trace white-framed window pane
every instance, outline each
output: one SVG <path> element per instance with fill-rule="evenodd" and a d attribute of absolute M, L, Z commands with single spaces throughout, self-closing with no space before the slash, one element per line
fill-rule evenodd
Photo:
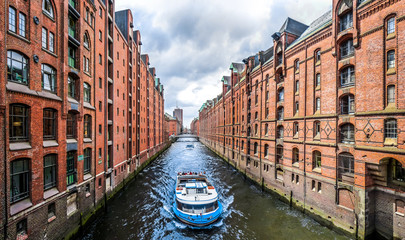
<path fill-rule="evenodd" d="M 395 86 L 391 85 L 392 86 L 388 86 L 387 91 L 387 102 L 390 103 L 394 103 L 395 101 Z"/>
<path fill-rule="evenodd" d="M 10 7 L 9 8 L 9 30 L 13 32 L 16 32 L 16 10 L 14 8 Z"/>
<path fill-rule="evenodd" d="M 44 28 L 42 28 L 42 48 L 47 49 L 47 41 L 48 37 L 47 36 L 47 30 Z"/>
<path fill-rule="evenodd" d="M 20 13 L 19 14 L 19 34 L 24 37 L 26 37 L 26 18 L 24 14 Z"/>
<path fill-rule="evenodd" d="M 395 18 L 390 18 L 387 22 L 387 34 L 390 34 L 395 32 Z"/>
<path fill-rule="evenodd" d="M 51 32 L 49 32 L 49 51 L 54 52 L 54 34 Z"/>

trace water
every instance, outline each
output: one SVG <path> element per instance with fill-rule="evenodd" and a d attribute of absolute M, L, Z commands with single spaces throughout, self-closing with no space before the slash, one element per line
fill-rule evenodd
<path fill-rule="evenodd" d="M 189 139 L 179 139 L 183 142 L 176 142 L 172 146 L 141 173 L 128 185 L 126 190 L 122 192 L 108 204 L 108 212 L 93 223 L 86 231 L 83 239 L 172 239 L 312 239 L 349 239 L 323 226 L 298 211 L 293 209 L 270 194 L 261 192 L 260 188 L 245 180 L 243 176 L 214 154 L 199 142 L 194 142 L 194 150 L 186 149 L 186 145 L 190 144 Z M 178 221 L 173 214 L 171 209 L 177 172 L 190 170 L 197 172 L 206 171 L 209 178 L 219 193 L 219 200 L 223 203 L 224 211 L 220 220 L 206 229 L 193 229 Z"/>

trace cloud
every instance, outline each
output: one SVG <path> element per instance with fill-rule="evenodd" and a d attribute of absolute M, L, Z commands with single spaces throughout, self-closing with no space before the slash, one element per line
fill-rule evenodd
<path fill-rule="evenodd" d="M 231 62 L 240 62 L 244 58 L 271 47 L 272 43 L 271 35 L 280 28 L 287 17 L 291 17 L 308 25 L 313 21 L 331 8 L 331 1 L 319 0 L 255 0 L 254 2 L 245 0 L 207 0 L 203 1 L 195 0 L 147 0 L 141 1 L 121 0 L 116 2 L 116 10 L 131 9 L 133 14 L 135 28 L 140 30 L 143 44 L 141 52 L 149 54 L 151 65 L 156 67 L 158 76 L 165 87 L 165 111 L 171 114 L 176 105 L 183 109 L 185 126 L 189 126 L 193 118 L 198 116 L 198 111 L 204 102 L 220 94 L 222 88 L 220 80 L 223 75 L 230 75 L 229 67 Z"/>

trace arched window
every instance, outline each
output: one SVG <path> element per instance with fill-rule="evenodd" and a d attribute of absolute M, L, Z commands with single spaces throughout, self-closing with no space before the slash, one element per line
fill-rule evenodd
<path fill-rule="evenodd" d="M 352 177 L 354 176 L 354 158 L 352 154 L 348 153 L 340 153 L 338 157 L 338 178 L 341 182 L 342 178 L 342 175 L 344 175 Z"/>
<path fill-rule="evenodd" d="M 57 155 L 55 154 L 49 154 L 44 157 L 44 168 L 43 166 L 44 174 L 44 190 L 50 189 L 51 188 L 56 187 L 57 177 L 57 168 L 56 170 L 57 164 Z"/>
<path fill-rule="evenodd" d="M 255 124 L 255 135 L 258 135 L 258 126 L 259 125 Z"/>
<path fill-rule="evenodd" d="M 340 44 L 340 59 L 342 59 L 354 55 L 354 52 L 353 39 L 348 39 Z"/>
<path fill-rule="evenodd" d="M 29 62 L 28 58 L 24 55 L 14 51 L 9 50 L 11 51 L 7 51 L 7 73 L 8 81 L 16 82 L 21 84 L 28 85 L 29 76 Z"/>
<path fill-rule="evenodd" d="M 241 150 L 245 149 L 244 148 L 244 141 L 242 139 L 241 144 Z"/>
<path fill-rule="evenodd" d="M 91 87 L 88 83 L 84 83 L 84 90 L 83 94 L 84 98 L 84 102 L 90 103 L 91 101 Z"/>
<path fill-rule="evenodd" d="M 87 115 L 87 113 L 84 117 L 84 138 L 88 138 L 91 139 L 92 137 L 92 119 L 91 115 Z"/>
<path fill-rule="evenodd" d="M 384 134 L 385 138 L 397 139 L 397 120 L 395 119 L 387 119 L 386 121 L 385 119 Z"/>
<path fill-rule="evenodd" d="M 390 50 L 389 52 L 388 50 L 387 57 L 387 70 L 394 69 L 395 69 L 395 52 L 394 50 Z"/>
<path fill-rule="evenodd" d="M 282 49 L 281 44 L 279 44 L 276 49 L 277 57 L 277 65 L 279 65 L 283 63 L 282 53 Z"/>
<path fill-rule="evenodd" d="M 340 31 L 343 31 L 352 27 L 353 27 L 353 13 L 352 9 L 353 5 L 353 1 L 351 0 L 345 0 L 347 1 L 342 1 L 342 2 L 339 7 L 338 11 L 339 19 L 339 27 Z"/>
<path fill-rule="evenodd" d="M 295 85 L 295 93 L 298 94 L 299 92 L 299 80 L 296 80 Z"/>
<path fill-rule="evenodd" d="M 294 63 L 295 71 L 297 74 L 299 71 L 299 67 L 300 63 L 298 58 L 297 61 L 296 59 Z"/>
<path fill-rule="evenodd" d="M 284 108 L 283 107 L 279 107 L 278 110 L 278 120 L 283 120 L 284 118 Z"/>
<path fill-rule="evenodd" d="M 284 127 L 282 126 L 278 126 L 277 129 L 277 138 L 282 139 L 284 138 Z"/>
<path fill-rule="evenodd" d="M 320 111 L 321 105 L 321 101 L 319 97 L 317 99 L 316 97 L 315 106 L 315 112 L 316 112 Z"/>
<path fill-rule="evenodd" d="M 283 102 L 284 100 L 284 88 L 280 88 L 278 91 L 278 100 L 279 102 Z"/>
<path fill-rule="evenodd" d="M 258 112 L 255 112 L 255 119 L 258 120 Z"/>
<path fill-rule="evenodd" d="M 353 94 L 349 94 L 344 96 L 343 96 L 340 101 L 341 107 L 341 114 L 354 114 L 355 112 L 355 99 Z"/>
<path fill-rule="evenodd" d="M 268 156 L 269 150 L 269 145 L 267 144 L 265 144 L 264 149 L 264 155 L 267 159 Z"/>
<path fill-rule="evenodd" d="M 85 48 L 89 49 L 90 47 L 90 42 L 89 37 L 87 31 L 84 35 L 83 40 L 83 44 Z"/>
<path fill-rule="evenodd" d="M 54 18 L 54 12 L 53 7 L 51 1 L 52 0 L 43 0 L 42 5 L 42 9 L 45 14 L 52 18 Z"/>
<path fill-rule="evenodd" d="M 314 138 L 320 138 L 320 134 L 321 130 L 320 123 L 319 121 L 315 121 L 314 124 Z"/>
<path fill-rule="evenodd" d="M 266 122 L 265 127 L 265 134 L 267 137 L 268 133 L 268 125 Z"/>
<path fill-rule="evenodd" d="M 388 19 L 387 22 L 387 35 L 389 35 L 395 33 L 395 17 L 392 17 Z"/>
<path fill-rule="evenodd" d="M 398 181 L 405 182 L 405 169 L 400 162 L 394 159 L 391 159 L 390 163 L 390 167 L 392 180 L 394 180 Z"/>
<path fill-rule="evenodd" d="M 353 124 L 349 123 L 346 123 L 340 127 L 340 140 L 342 143 L 353 144 L 354 144 L 355 139 L 355 135 L 354 128 Z"/>
<path fill-rule="evenodd" d="M 395 85 L 389 85 L 387 88 L 387 102 L 388 104 L 395 103 Z"/>
<path fill-rule="evenodd" d="M 313 163 L 312 161 L 312 167 L 315 168 L 321 168 L 321 152 L 317 151 L 313 151 L 312 159 Z"/>
<path fill-rule="evenodd" d="M 56 128 L 57 130 L 56 123 L 57 123 L 56 118 L 56 110 L 48 108 L 47 108 L 43 110 L 43 139 L 46 140 L 52 140 L 56 139 Z"/>
<path fill-rule="evenodd" d="M 292 164 L 298 163 L 299 161 L 299 149 L 297 148 L 293 148 L 292 155 Z"/>
<path fill-rule="evenodd" d="M 315 53 L 315 60 L 316 64 L 319 64 L 321 60 L 321 51 L 319 50 L 318 49 Z"/>
<path fill-rule="evenodd" d="M 76 138 L 76 113 L 71 111 L 69 111 L 67 116 L 66 127 L 67 127 L 66 132 L 66 136 L 69 140 L 70 139 Z"/>
<path fill-rule="evenodd" d="M 355 73 L 353 65 L 345 68 L 340 71 L 340 76 L 341 86 L 343 87 L 347 86 L 354 85 L 355 81 Z"/>
<path fill-rule="evenodd" d="M 295 114 L 296 116 L 299 112 L 299 101 L 296 101 L 295 104 L 294 109 L 295 107 Z"/>
<path fill-rule="evenodd" d="M 258 144 L 256 141 L 254 144 L 254 154 L 257 155 L 258 155 Z"/>
<path fill-rule="evenodd" d="M 30 159 L 23 158 L 25 159 L 19 159 L 15 160 L 10 163 L 10 172 L 11 184 L 10 188 L 11 194 L 10 198 L 12 203 L 29 197 L 30 191 L 30 180 L 31 182 L 30 175 Z"/>
<path fill-rule="evenodd" d="M 19 104 L 12 104 L 10 105 L 9 114 L 9 131 L 10 137 L 9 135 L 10 142 L 19 142 L 28 141 L 29 139 L 29 107 L 25 105 Z"/>
<path fill-rule="evenodd" d="M 53 92 L 56 92 L 56 70 L 52 67 L 46 64 L 42 64 L 42 89 Z"/>
<path fill-rule="evenodd" d="M 88 148 L 84 149 L 84 156 L 83 158 L 84 162 L 84 166 L 83 168 L 84 174 L 89 174 L 91 170 L 91 162 L 92 154 L 92 150 L 91 148 Z"/>

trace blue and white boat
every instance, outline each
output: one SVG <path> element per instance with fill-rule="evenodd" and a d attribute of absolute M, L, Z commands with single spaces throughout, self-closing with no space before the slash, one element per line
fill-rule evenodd
<path fill-rule="evenodd" d="M 206 226 L 218 220 L 223 210 L 222 204 L 218 200 L 218 195 L 216 190 L 208 180 L 204 174 L 200 173 L 178 173 L 177 178 L 175 196 L 175 200 L 173 206 L 173 210 L 176 217 L 181 221 L 187 224 L 198 227 Z"/>

